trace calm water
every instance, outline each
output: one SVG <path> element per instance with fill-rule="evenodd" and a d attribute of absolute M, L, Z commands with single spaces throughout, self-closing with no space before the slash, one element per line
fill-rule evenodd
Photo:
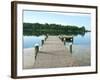
<path fill-rule="evenodd" d="M 90 55 L 91 51 L 90 53 L 91 49 L 90 51 L 91 47 L 91 42 L 90 37 L 90 33 L 87 33 L 83 36 L 77 35 L 79 36 L 74 37 L 73 43 L 71 42 L 66 42 L 65 47 L 66 45 L 66 47 L 72 55 L 74 57 L 76 58 L 74 59 L 78 59 L 77 60 L 81 67 L 82 66 L 90 66 L 91 64 L 91 53 Z"/>
<path fill-rule="evenodd" d="M 35 46 L 35 44 L 39 44 L 37 45 L 41 46 L 41 40 L 45 38 L 45 36 L 24 36 L 23 38 L 24 48 L 30 48 Z M 74 36 L 73 43 L 73 45 L 82 45 L 86 47 L 86 46 L 89 47 L 90 45 L 90 33 L 86 33 L 84 36 L 78 35 L 79 36 Z M 66 46 L 65 44 L 66 47 L 69 43 L 70 42 L 66 42 Z"/>
<path fill-rule="evenodd" d="M 89 47 L 90 45 L 90 41 L 91 43 L 90 38 L 90 33 L 86 33 L 84 36 L 78 35 L 79 36 L 74 36 L 73 40 L 73 45 L 80 45 Z M 67 42 L 66 40 L 66 45 L 65 46 L 69 45 L 67 44 L 70 43 L 71 45 L 72 42 Z"/>
<path fill-rule="evenodd" d="M 72 53 L 72 55 L 76 60 L 77 58 L 77 60 L 81 67 L 82 66 L 90 66 L 91 64 L 91 57 L 89 56 L 91 56 L 90 52 L 91 54 L 90 50 L 91 52 L 90 47 L 91 47 L 90 44 L 91 40 L 90 42 L 90 33 L 86 33 L 84 36 L 78 35 L 79 36 L 74 36 L 73 41 L 74 42 L 67 42 L 66 40 L 65 46 L 67 50 L 68 48 L 68 51 L 71 55 Z M 23 44 L 24 42 L 23 46 L 24 48 L 28 48 L 35 47 L 37 45 L 41 46 L 42 44 L 41 45 L 41 40 L 45 38 L 45 36 L 24 36 L 23 39 Z"/>
<path fill-rule="evenodd" d="M 79 35 L 76 37 L 74 37 L 74 44 L 76 44 L 79 45 L 77 44 L 81 45 L 79 44 L 86 45 L 90 45 L 90 33 L 87 33 L 83 36 Z"/>
<path fill-rule="evenodd" d="M 42 46 L 41 40 L 44 40 L 45 38 L 45 36 L 24 36 L 23 39 L 23 44 L 24 42 L 23 46 L 24 48 L 28 48 L 35 47 L 37 45 Z"/>

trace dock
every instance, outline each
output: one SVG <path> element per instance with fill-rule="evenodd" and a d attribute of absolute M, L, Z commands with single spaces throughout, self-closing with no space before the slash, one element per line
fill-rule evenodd
<path fill-rule="evenodd" d="M 63 67 L 67 67 L 78 66 L 79 65 L 77 61 L 72 55 L 69 50 L 65 47 L 63 42 L 60 40 L 59 36 L 48 36 L 47 40 L 44 42 L 43 46 L 42 46 L 37 54 L 37 56 L 33 67 L 31 68 L 54 68 Z"/>

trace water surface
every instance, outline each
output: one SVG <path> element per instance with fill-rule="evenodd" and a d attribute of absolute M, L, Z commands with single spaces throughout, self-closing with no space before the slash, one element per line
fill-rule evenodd
<path fill-rule="evenodd" d="M 91 53 L 90 55 L 91 51 L 90 53 L 91 49 L 91 46 L 90 33 L 86 33 L 84 36 L 78 35 L 79 36 L 74 36 L 74 38 L 73 42 L 66 42 L 66 44 L 65 45 L 68 50 L 72 55 L 74 57 L 76 58 L 74 59 L 78 59 L 77 60 L 81 67 L 82 66 L 90 66 L 91 64 Z"/>
<path fill-rule="evenodd" d="M 68 52 L 76 59 L 77 59 L 77 63 L 78 62 L 80 66 L 90 66 L 91 64 L 91 53 L 90 55 L 91 51 L 90 53 L 91 49 L 90 51 L 91 47 L 90 32 L 87 33 L 86 32 L 84 36 L 79 35 L 75 36 L 74 35 L 73 42 L 67 42 L 66 40 L 65 46 L 67 50 L 68 48 Z M 35 47 L 35 45 L 39 44 L 37 45 L 42 46 L 41 40 L 45 39 L 45 36 L 41 35 L 43 36 L 24 36 L 23 39 L 23 48 L 30 48 Z"/>

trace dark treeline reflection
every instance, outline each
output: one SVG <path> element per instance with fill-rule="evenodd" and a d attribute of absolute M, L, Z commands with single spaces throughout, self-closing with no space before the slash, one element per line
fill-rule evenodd
<path fill-rule="evenodd" d="M 52 24 L 44 23 L 46 24 L 34 23 L 23 23 L 23 35 L 43 35 L 41 34 L 48 35 L 46 34 L 51 35 L 76 35 L 74 36 L 79 35 L 80 35 L 84 36 L 85 34 L 85 32 L 89 32 L 90 31 L 86 30 L 84 26 L 81 27 L 68 25 Z"/>

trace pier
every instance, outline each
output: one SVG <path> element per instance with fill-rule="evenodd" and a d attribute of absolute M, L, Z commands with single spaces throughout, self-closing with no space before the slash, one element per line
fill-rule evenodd
<path fill-rule="evenodd" d="M 47 40 L 45 41 L 43 45 L 39 50 L 37 54 L 36 59 L 34 63 L 34 66 L 31 68 L 50 68 L 63 67 L 67 67 L 78 66 L 79 64 L 78 65 L 77 61 L 68 50 L 64 45 L 64 44 L 59 38 L 59 36 L 48 36 Z M 72 39 L 72 35 L 70 38 Z"/>

